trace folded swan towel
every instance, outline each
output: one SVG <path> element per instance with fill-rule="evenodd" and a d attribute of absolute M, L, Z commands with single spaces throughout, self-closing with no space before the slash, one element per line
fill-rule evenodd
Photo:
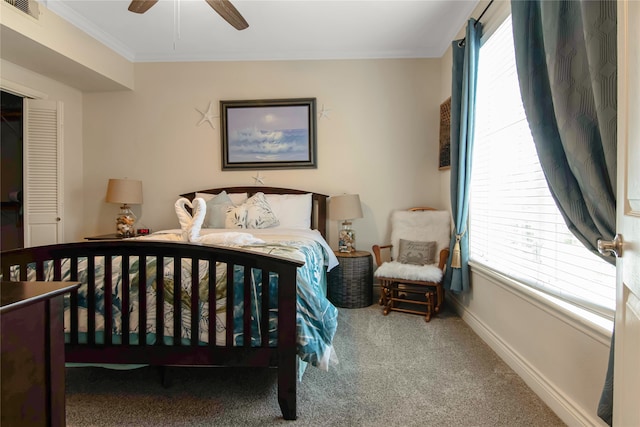
<path fill-rule="evenodd" d="M 229 232 L 213 233 L 200 236 L 197 240 L 199 243 L 216 245 L 231 246 L 240 246 L 247 245 L 264 244 L 265 241 L 256 237 L 249 233 L 241 232 L 235 232 L 231 231 Z"/>
<path fill-rule="evenodd" d="M 185 198 L 179 198 L 175 204 L 175 209 L 181 228 L 184 239 L 190 242 L 195 242 L 199 238 L 201 229 L 206 215 L 206 202 L 201 198 L 194 198 L 193 202 L 191 202 Z M 188 206 L 192 211 L 194 215 L 190 214 L 186 208 Z"/>

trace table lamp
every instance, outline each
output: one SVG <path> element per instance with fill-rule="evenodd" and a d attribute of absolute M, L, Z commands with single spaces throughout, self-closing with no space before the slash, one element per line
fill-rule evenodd
<path fill-rule="evenodd" d="M 349 253 L 356 251 L 355 242 L 355 232 L 351 228 L 351 220 L 364 217 L 363 216 L 359 195 L 355 194 L 344 194 L 346 195 L 335 196 L 330 198 L 329 215 L 331 219 L 342 220 L 342 227 L 339 231 L 338 236 L 338 248 L 339 252 Z"/>
<path fill-rule="evenodd" d="M 106 198 L 107 203 L 117 203 L 122 205 L 119 212 L 116 216 L 116 235 L 119 237 L 133 237 L 135 233 L 134 225 L 136 220 L 136 217 L 128 206 L 130 204 L 142 204 L 143 199 L 142 194 L 142 182 L 138 180 L 122 179 L 109 179 Z"/>

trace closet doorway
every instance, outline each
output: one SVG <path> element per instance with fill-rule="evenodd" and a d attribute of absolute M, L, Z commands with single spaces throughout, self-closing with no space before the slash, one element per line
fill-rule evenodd
<path fill-rule="evenodd" d="M 6 250 L 24 247 L 24 211 L 22 202 L 23 188 L 23 98 L 7 92 L 2 91 L 0 111 L 1 120 L 0 135 L 1 145 L 0 156 L 1 166 L 0 189 L 1 213 L 0 250 Z"/>

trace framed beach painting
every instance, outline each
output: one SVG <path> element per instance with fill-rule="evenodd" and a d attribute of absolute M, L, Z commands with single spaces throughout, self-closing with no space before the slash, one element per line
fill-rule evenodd
<path fill-rule="evenodd" d="M 439 147 L 439 170 L 445 170 L 450 169 L 451 165 L 450 158 L 450 141 L 451 119 L 451 99 L 450 97 L 440 105 L 440 124 Z"/>
<path fill-rule="evenodd" d="M 222 170 L 317 168 L 316 125 L 316 98 L 297 98 L 295 99 L 246 100 L 220 101 L 221 123 Z"/>

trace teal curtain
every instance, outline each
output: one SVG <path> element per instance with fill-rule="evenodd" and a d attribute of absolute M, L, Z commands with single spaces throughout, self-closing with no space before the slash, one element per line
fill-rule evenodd
<path fill-rule="evenodd" d="M 455 231 L 452 237 L 450 245 L 450 255 L 448 260 L 444 283 L 445 288 L 455 292 L 463 292 L 468 290 L 470 286 L 468 265 L 469 257 L 469 242 L 467 230 L 468 221 L 469 195 L 475 122 L 475 110 L 479 52 L 482 29 L 482 24 L 472 18 L 468 20 L 465 39 L 452 41 L 453 66 L 452 71 L 451 121 L 450 161 L 451 165 L 451 205 Z"/>
<path fill-rule="evenodd" d="M 551 193 L 569 229 L 589 250 L 615 265 L 615 257 L 600 255 L 597 250 L 598 239 L 612 240 L 615 234 L 616 219 L 617 126 L 617 12 L 615 0 L 591 0 L 587 1 L 565 0 L 511 0 L 512 21 L 517 70 L 524 107 L 541 165 Z M 610 424 L 613 395 L 613 337 L 609 367 L 597 415 Z"/>
<path fill-rule="evenodd" d="M 598 239 L 611 240 L 615 237 L 617 152 L 616 134 L 617 122 L 616 1 L 536 0 L 532 1 L 512 0 L 512 20 L 517 69 L 524 107 L 541 165 L 553 197 L 570 230 L 586 247 L 599 256 L 597 245 Z M 606 261 L 615 264 L 615 257 L 603 256 Z"/>

